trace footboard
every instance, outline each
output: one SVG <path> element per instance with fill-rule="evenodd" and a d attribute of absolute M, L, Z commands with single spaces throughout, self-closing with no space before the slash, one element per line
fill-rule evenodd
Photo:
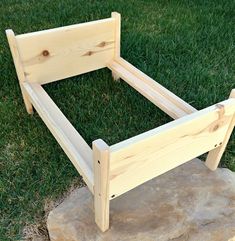
<path fill-rule="evenodd" d="M 171 122 L 159 127 L 129 139 L 121 142 L 110 147 L 110 199 L 118 196 L 143 183 L 182 164 L 200 155 L 223 145 L 225 137 L 230 125 L 234 125 L 233 117 L 235 112 L 235 99 L 230 99 L 225 101 Z"/>

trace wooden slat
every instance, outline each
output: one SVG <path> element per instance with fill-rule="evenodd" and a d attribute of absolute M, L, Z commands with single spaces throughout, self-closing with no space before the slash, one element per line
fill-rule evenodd
<path fill-rule="evenodd" d="M 112 12 L 111 18 L 112 17 L 115 21 L 115 42 L 114 57 L 115 59 L 120 57 L 121 45 L 120 47 L 121 37 L 121 16 L 120 14 L 116 12 Z"/>
<path fill-rule="evenodd" d="M 75 167 L 83 178 L 91 192 L 93 193 L 94 179 L 93 168 L 92 151 L 89 146 L 63 114 L 60 110 L 40 85 L 36 83 L 30 83 L 24 82 L 23 86 L 29 97 L 34 107 L 51 132 L 67 155 Z"/>
<path fill-rule="evenodd" d="M 33 113 L 33 109 L 32 104 L 31 104 L 27 95 L 22 87 L 22 83 L 26 80 L 25 77 L 22 61 L 19 54 L 16 39 L 14 32 L 10 29 L 9 28 L 6 32 L 7 37 L 10 48 L 14 63 L 16 71 L 20 86 L 22 94 L 26 109 L 29 114 L 31 114 Z"/>
<path fill-rule="evenodd" d="M 235 124 L 235 113 L 234 113 L 233 117 L 227 131 L 224 139 L 221 145 L 214 149 L 209 152 L 205 163 L 208 168 L 214 171 L 215 170 L 216 170 L 218 166 L 224 152 L 228 143 L 230 137 L 234 128 Z M 235 100 L 235 89 L 233 90 L 232 90 L 229 98 L 234 98 Z"/>
<path fill-rule="evenodd" d="M 116 12 L 112 12 L 111 18 L 115 19 L 115 44 L 114 57 L 115 59 L 120 57 L 121 48 L 120 43 L 121 45 L 121 16 L 120 14 Z M 114 72 L 112 72 L 112 76 L 115 81 L 116 79 L 116 81 L 120 79 L 120 76 L 118 75 Z"/>
<path fill-rule="evenodd" d="M 144 82 L 152 88 L 157 92 L 166 98 L 171 102 L 188 114 L 190 114 L 198 110 L 189 104 L 160 84 L 138 69 L 134 66 L 132 65 L 124 59 L 122 58 L 117 58 L 117 62 L 128 69 L 131 73 L 137 76 Z"/>
<path fill-rule="evenodd" d="M 222 143 L 230 124 L 235 111 L 235 99 L 230 99 L 223 102 L 186 116 L 157 128 L 144 133 L 114 145 L 110 147 L 110 199 L 113 194 L 116 197 L 129 190 L 145 182 L 202 154 L 213 149 Z"/>
<path fill-rule="evenodd" d="M 130 85 L 149 100 L 170 116 L 175 119 L 179 118 L 188 114 L 198 111 L 186 102 L 181 99 L 168 90 L 152 79 L 145 74 L 123 59 L 121 58 L 117 58 L 109 63 L 107 66 L 110 69 L 118 75 Z"/>
<path fill-rule="evenodd" d="M 107 63 L 114 57 L 115 33 L 115 20 L 111 18 L 101 20 L 58 28 L 20 35 L 16 36 L 17 43 L 24 68 L 24 71 L 28 82 L 35 82 L 43 84 L 62 79 L 77 75 L 99 69 L 105 67 Z"/>
<path fill-rule="evenodd" d="M 98 226 L 103 232 L 107 230 L 109 227 L 109 147 L 103 140 L 99 139 L 92 143 L 93 151 L 94 173 L 94 198 L 95 216 L 95 220 Z"/>

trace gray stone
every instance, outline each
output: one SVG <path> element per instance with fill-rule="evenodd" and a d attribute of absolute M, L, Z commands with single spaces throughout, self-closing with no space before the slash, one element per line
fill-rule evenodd
<path fill-rule="evenodd" d="M 60 205 L 50 212 L 47 224 L 51 240 L 56 241 L 83 241 L 87 240 L 104 241 L 184 241 L 223 241 L 234 240 L 235 232 L 235 174 L 227 169 L 218 169 L 214 172 L 210 171 L 200 160 L 195 159 L 148 182 L 111 201 L 110 216 L 110 228 L 106 233 L 101 233 L 98 229 L 94 221 L 93 202 L 93 198 L 89 191 L 84 187 L 76 190 Z"/>

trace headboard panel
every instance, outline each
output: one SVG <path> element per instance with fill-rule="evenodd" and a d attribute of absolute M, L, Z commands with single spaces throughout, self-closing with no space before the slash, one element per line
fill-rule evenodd
<path fill-rule="evenodd" d="M 77 75 L 99 69 L 105 67 L 107 63 L 114 57 L 115 39 L 115 18 L 109 18 L 101 20 L 79 24 L 42 31 L 18 35 L 16 37 L 16 42 L 22 64 L 27 81 L 43 84 Z"/>

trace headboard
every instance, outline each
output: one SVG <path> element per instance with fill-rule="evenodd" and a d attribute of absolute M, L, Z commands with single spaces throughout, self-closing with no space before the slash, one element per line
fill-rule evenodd
<path fill-rule="evenodd" d="M 15 47 L 18 51 L 19 56 L 26 80 L 29 82 L 35 82 L 43 84 L 81 74 L 102 68 L 114 57 L 116 41 L 115 31 L 117 19 L 112 14 L 111 18 L 63 27 L 47 30 L 23 34 L 15 36 Z"/>

